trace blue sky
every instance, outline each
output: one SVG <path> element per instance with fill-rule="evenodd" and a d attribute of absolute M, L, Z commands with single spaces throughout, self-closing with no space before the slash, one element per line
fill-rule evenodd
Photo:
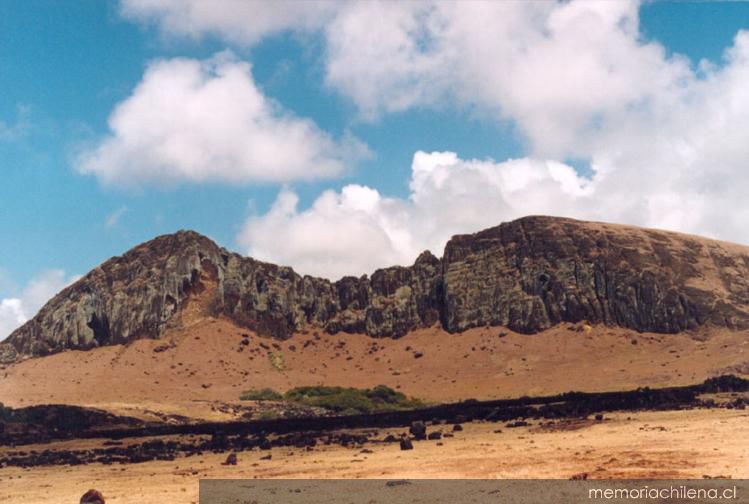
<path fill-rule="evenodd" d="M 407 5 L 260 2 L 255 4 L 214 3 L 219 13 L 203 12 L 199 0 L 65 1 L 0 2 L 0 151 L 4 172 L 0 192 L 0 333 L 33 314 L 43 298 L 104 260 L 157 235 L 188 227 L 209 235 L 228 248 L 331 278 L 411 259 L 426 247 L 438 254 L 450 234 L 473 231 L 528 213 L 547 213 L 667 228 L 749 243 L 749 233 L 743 230 L 746 148 L 740 132 L 748 117 L 741 83 L 749 52 L 736 36 L 749 26 L 749 3 L 583 2 L 537 4 L 533 13 L 519 3 L 490 2 L 457 11 L 448 4 L 414 3 Z M 178 80 L 183 78 L 185 99 L 201 117 L 186 131 L 181 131 L 189 106 L 163 104 L 155 95 Z M 171 139 L 191 154 L 161 157 L 158 143 Z M 232 121 L 254 123 L 228 132 L 226 142 L 214 132 Z M 192 88 L 195 78 L 216 86 L 213 94 Z M 211 103 L 214 97 L 243 104 L 222 116 L 225 103 Z M 504 50 L 520 40 L 527 56 Z M 118 109 L 123 121 L 113 128 L 108 121 Z M 515 19 L 514 32 L 501 19 Z M 234 88 L 222 71 L 236 76 Z"/>

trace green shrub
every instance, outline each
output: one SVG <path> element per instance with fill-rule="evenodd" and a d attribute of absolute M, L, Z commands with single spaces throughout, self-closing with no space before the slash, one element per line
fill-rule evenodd
<path fill-rule="evenodd" d="M 308 386 L 291 389 L 284 394 L 284 399 L 304 405 L 320 407 L 344 414 L 354 414 L 411 409 L 424 405 L 418 400 L 408 398 L 403 394 L 383 385 L 379 385 L 371 389 L 361 389 L 324 386 Z"/>
<path fill-rule="evenodd" d="M 271 366 L 278 371 L 282 371 L 286 369 L 285 361 L 284 357 L 282 353 L 276 353 L 270 352 L 268 355 Z"/>
<path fill-rule="evenodd" d="M 270 388 L 263 388 L 261 389 L 252 389 L 242 392 L 240 396 L 240 400 L 266 401 L 273 400 L 280 400 L 284 397 L 278 392 Z"/>

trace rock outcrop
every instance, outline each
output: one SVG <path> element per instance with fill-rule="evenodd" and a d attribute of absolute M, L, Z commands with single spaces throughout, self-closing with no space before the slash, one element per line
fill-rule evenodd
<path fill-rule="evenodd" d="M 398 266 L 377 270 L 369 277 L 345 277 L 335 282 L 295 273 L 291 268 L 269 264 L 226 251 L 204 236 L 187 230 L 156 238 L 104 263 L 50 300 L 34 318 L 13 333 L 0 347 L 0 358 L 10 361 L 19 357 L 44 355 L 68 349 L 84 349 L 162 336 L 167 329 L 188 325 L 203 316 L 223 316 L 262 335 L 285 339 L 298 330 L 364 333 L 374 337 L 399 337 L 414 329 L 438 324 L 451 333 L 479 326 L 505 326 L 522 333 L 534 333 L 562 322 L 588 321 L 662 333 L 673 333 L 710 324 L 733 329 L 749 328 L 749 248 L 667 232 L 547 217 L 527 217 L 471 235 L 456 236 L 448 242 L 442 260 L 425 251 L 410 268 Z"/>

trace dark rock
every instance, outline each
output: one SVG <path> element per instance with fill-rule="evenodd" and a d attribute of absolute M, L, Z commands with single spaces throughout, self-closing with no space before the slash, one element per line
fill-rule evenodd
<path fill-rule="evenodd" d="M 505 425 L 505 427 L 510 428 L 516 428 L 528 426 L 530 424 L 526 421 L 522 420 L 517 420 L 519 421 L 512 422 Z"/>
<path fill-rule="evenodd" d="M 441 439 L 442 435 L 441 432 L 435 431 L 430 433 L 429 433 L 427 437 L 430 440 L 437 440 Z"/>
<path fill-rule="evenodd" d="M 0 342 L 0 365 L 14 363 L 18 358 L 18 353 L 13 345 L 9 343 Z"/>
<path fill-rule="evenodd" d="M 452 428 L 453 433 L 454 432 L 463 431 L 463 428 L 461 424 L 454 424 Z"/>
<path fill-rule="evenodd" d="M 599 422 L 604 420 L 604 415 L 602 414 L 596 414 L 594 418 L 595 418 L 596 421 L 600 421 Z"/>
<path fill-rule="evenodd" d="M 105 500 L 101 492 L 97 491 L 98 490 L 91 489 L 82 496 L 80 500 L 80 504 L 105 504 Z"/>
<path fill-rule="evenodd" d="M 416 421 L 411 423 L 409 430 L 410 434 L 414 436 L 415 439 L 420 440 L 426 439 L 426 425 L 420 421 Z"/>
<path fill-rule="evenodd" d="M 424 354 L 421 352 L 417 351 L 416 353 L 415 351 L 413 355 L 415 359 L 419 359 L 419 358 L 423 357 Z"/>
<path fill-rule="evenodd" d="M 405 480 L 392 480 L 386 482 L 386 486 L 389 487 L 395 487 L 408 485 L 412 485 L 413 484 L 409 481 Z"/>
<path fill-rule="evenodd" d="M 236 453 L 230 453 L 227 457 L 223 465 L 237 465 L 238 460 L 237 455 Z"/>
<path fill-rule="evenodd" d="M 411 450 L 413 449 L 413 445 L 410 439 L 405 438 L 400 440 L 400 449 L 403 450 Z"/>
<path fill-rule="evenodd" d="M 523 333 L 534 333 L 560 323 L 600 323 L 643 331 L 671 334 L 709 324 L 734 329 L 749 329 L 749 253 L 736 252 L 715 242 L 667 232 L 546 217 L 527 217 L 473 234 L 454 237 L 447 243 L 442 260 L 425 251 L 410 267 L 396 266 L 375 271 L 370 277 L 346 277 L 336 282 L 297 274 L 290 268 L 266 263 L 228 252 L 204 236 L 188 231 L 162 236 L 107 261 L 55 296 L 38 313 L 0 345 L 0 363 L 10 363 L 26 356 L 41 356 L 69 349 L 84 349 L 161 337 L 166 331 L 190 322 L 195 310 L 182 310 L 186 305 L 197 306 L 201 315 L 226 318 L 261 335 L 282 339 L 316 326 L 329 332 L 362 332 L 375 337 L 399 337 L 414 329 L 438 324 L 451 333 L 475 327 L 502 326 Z"/>

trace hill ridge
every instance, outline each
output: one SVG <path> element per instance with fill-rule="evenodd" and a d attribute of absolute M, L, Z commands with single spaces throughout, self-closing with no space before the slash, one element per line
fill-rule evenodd
<path fill-rule="evenodd" d="M 370 276 L 344 277 L 334 282 L 294 272 L 292 268 L 259 261 L 226 250 L 198 232 L 187 230 L 157 237 L 101 264 L 48 302 L 37 315 L 0 344 L 0 360 L 11 361 L 23 356 L 46 355 L 68 349 L 85 349 L 146 338 L 157 339 L 169 328 L 179 328 L 197 317 L 224 317 L 257 333 L 281 339 L 303 330 L 362 333 L 375 337 L 399 337 L 415 329 L 439 324 L 450 333 L 482 326 L 505 326 L 522 333 L 535 333 L 562 322 L 586 321 L 662 333 L 694 330 L 708 324 L 735 329 L 749 328 L 749 248 L 671 232 L 545 216 L 528 216 L 471 234 L 455 235 L 446 245 L 442 259 L 424 251 L 412 265 L 378 269 Z"/>

